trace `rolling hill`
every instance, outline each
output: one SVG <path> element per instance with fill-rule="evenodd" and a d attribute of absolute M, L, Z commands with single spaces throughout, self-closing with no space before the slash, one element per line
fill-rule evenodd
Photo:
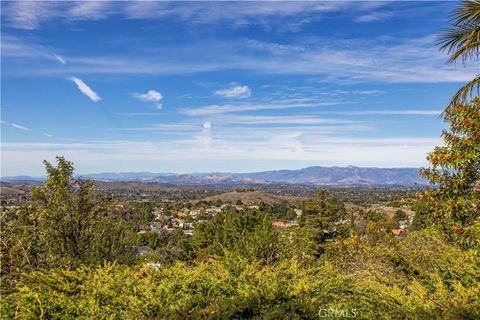
<path fill-rule="evenodd" d="M 102 181 L 135 181 L 149 183 L 161 183 L 177 185 L 231 185 L 280 184 L 292 184 L 319 187 L 411 187 L 427 185 L 420 176 L 417 168 L 381 168 L 349 166 L 345 167 L 329 167 L 314 166 L 296 170 L 281 170 L 247 173 L 206 173 L 184 174 L 140 172 L 84 174 L 78 177 Z M 40 178 L 21 176 L 1 178 L 3 182 L 22 181 L 33 181 L 38 182 Z"/>

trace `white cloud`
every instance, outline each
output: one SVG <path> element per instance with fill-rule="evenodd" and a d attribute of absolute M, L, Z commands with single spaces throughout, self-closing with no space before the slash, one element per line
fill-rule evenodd
<path fill-rule="evenodd" d="M 56 54 L 53 54 L 53 57 L 62 64 L 66 65 L 64 64 L 66 64 L 66 60 L 61 56 Z"/>
<path fill-rule="evenodd" d="M 55 16 L 61 13 L 57 11 L 57 5 L 53 3 L 48 4 L 40 1 L 16 1 L 6 5 L 2 2 L 2 15 L 6 15 L 6 19 L 10 24 L 10 25 L 16 28 L 27 29 L 37 29 L 42 21 L 50 19 Z"/>
<path fill-rule="evenodd" d="M 310 134 L 344 134 L 348 132 L 369 132 L 376 129 L 362 122 L 356 121 L 300 117 L 266 116 L 222 116 L 214 118 L 215 123 L 222 124 L 216 128 L 215 132 L 224 138 L 231 137 L 236 140 L 244 138 L 248 140 L 248 136 L 252 134 L 266 136 L 274 136 L 283 135 L 293 130 Z M 135 127 L 113 128 L 111 130 L 130 131 L 163 132 L 173 135 L 188 135 L 198 131 L 198 122 L 183 122 L 179 123 L 160 123 L 145 127 Z M 210 120 L 200 124 L 203 131 L 207 132 L 211 130 L 212 126 Z M 239 137 L 239 130 L 243 133 Z"/>
<path fill-rule="evenodd" d="M 352 94 L 369 95 L 377 95 L 385 92 L 379 90 L 375 90 L 371 89 L 373 90 L 355 90 L 351 92 Z"/>
<path fill-rule="evenodd" d="M 74 162 L 79 172 L 85 172 L 86 168 L 97 171 L 110 171 L 112 162 L 126 171 L 142 170 L 153 163 L 158 166 L 150 170 L 161 170 L 166 167 L 170 171 L 176 171 L 179 167 L 192 168 L 192 161 L 198 170 L 212 171 L 212 161 L 227 162 L 232 166 L 232 170 L 243 166 L 246 161 L 269 161 L 268 169 L 282 169 L 284 161 L 310 161 L 320 165 L 330 164 L 388 167 L 420 166 L 426 164 L 425 155 L 436 145 L 441 145 L 441 138 L 411 137 L 377 138 L 350 138 L 330 137 L 319 134 L 314 134 L 294 128 L 289 130 L 268 132 L 242 131 L 243 138 L 239 139 L 238 131 L 226 135 L 222 132 L 216 135 L 203 131 L 192 138 L 166 141 L 97 141 L 77 143 L 26 143 L 22 142 L 12 143 L 2 143 L 2 172 L 7 175 L 31 173 L 34 167 L 37 175 L 42 172 L 42 159 L 53 159 L 53 155 L 61 154 Z"/>
<path fill-rule="evenodd" d="M 43 135 L 50 138 L 54 136 L 52 135 L 47 133 L 43 133 Z"/>
<path fill-rule="evenodd" d="M 31 130 L 28 128 L 15 123 L 11 123 L 11 126 L 18 129 L 26 131 L 27 131 Z"/>
<path fill-rule="evenodd" d="M 12 127 L 20 130 L 29 131 L 30 129 L 26 127 L 13 122 L 11 123 L 6 121 L 0 120 L 0 123 L 3 124 L 9 125 L 12 126 Z"/>
<path fill-rule="evenodd" d="M 224 89 L 215 91 L 214 94 L 220 96 L 228 98 L 247 98 L 251 96 L 251 90 L 248 86 L 244 86 L 236 85 L 229 88 Z"/>
<path fill-rule="evenodd" d="M 170 134 L 183 135 L 188 134 L 192 132 L 198 132 L 198 123 L 161 123 L 157 124 L 154 124 L 150 126 L 146 127 L 132 127 L 112 128 L 112 130 L 119 131 L 146 131 L 167 132 Z"/>
<path fill-rule="evenodd" d="M 145 102 L 154 102 L 158 110 L 162 109 L 163 104 L 161 102 L 163 98 L 163 97 L 161 93 L 155 90 L 149 90 L 148 92 L 144 93 L 134 93 L 133 96 L 138 99 Z"/>
<path fill-rule="evenodd" d="M 150 90 L 146 93 L 140 94 L 134 94 L 134 97 L 138 98 L 140 100 L 150 102 L 159 102 L 161 101 L 163 97 L 161 93 L 155 90 Z"/>
<path fill-rule="evenodd" d="M 109 7 L 113 4 L 108 1 L 74 1 L 73 6 L 67 9 L 68 10 L 65 14 L 73 19 L 82 20 L 96 20 L 103 19 L 116 12 L 114 9 Z"/>
<path fill-rule="evenodd" d="M 303 46 L 299 45 L 288 45 L 270 42 L 267 42 L 250 39 L 246 39 L 246 44 L 250 47 L 262 51 L 267 51 L 273 54 L 278 55 L 287 54 L 307 52 L 307 48 Z"/>
<path fill-rule="evenodd" d="M 91 88 L 80 79 L 76 77 L 71 77 L 70 79 L 75 83 L 80 91 L 85 95 L 90 98 L 93 102 L 97 102 L 101 100 L 102 98 L 97 95 Z"/>
<path fill-rule="evenodd" d="M 253 24 L 264 25 L 265 19 L 283 17 L 282 29 L 297 31 L 301 26 L 322 18 L 324 13 L 334 12 L 345 9 L 354 8 L 361 12 L 367 12 L 379 6 L 358 2 L 354 3 L 329 1 L 321 2 L 298 1 L 288 2 L 223 2 L 220 8 L 216 3 L 200 2 L 193 2 L 186 5 L 173 2 L 153 1 L 120 1 L 116 2 L 110 1 L 14 1 L 2 3 L 2 16 L 11 27 L 26 29 L 36 29 L 46 22 L 53 22 L 57 23 L 74 20 L 95 20 L 104 19 L 110 16 L 115 15 L 128 19 L 151 19 L 168 18 L 192 24 L 208 24 L 229 21 L 228 25 L 239 27 Z"/>
<path fill-rule="evenodd" d="M 281 124 L 294 125 L 309 125 L 332 124 L 352 124 L 359 123 L 355 121 L 325 118 L 321 118 L 311 115 L 303 115 L 281 116 L 274 116 L 240 115 L 221 115 L 214 118 L 216 122 L 220 122 L 223 124 L 235 124 L 260 125 L 264 124 L 277 125 Z"/>
<path fill-rule="evenodd" d="M 358 111 L 338 111 L 330 112 L 328 113 L 343 115 L 429 115 L 440 116 L 443 110 L 360 110 Z"/>
<path fill-rule="evenodd" d="M 373 22 L 382 20 L 387 19 L 393 16 L 394 15 L 392 12 L 384 11 L 380 11 L 376 12 L 373 12 L 362 15 L 355 19 L 356 22 Z"/>
<path fill-rule="evenodd" d="M 109 16 L 117 11 L 109 7 L 112 2 L 106 1 L 17 1 L 13 1 L 7 4 L 2 3 L 3 18 L 13 27 L 23 29 L 38 29 L 44 22 L 51 21 L 82 20 L 97 20 Z"/>
<path fill-rule="evenodd" d="M 146 112 L 142 112 L 140 113 L 117 113 L 117 115 L 124 116 L 128 116 L 126 117 L 133 116 L 163 116 L 163 114 L 161 113 Z"/>
<path fill-rule="evenodd" d="M 251 71 L 262 74 L 301 75 L 315 76 L 324 83 L 354 83 L 370 81 L 384 83 L 420 83 L 465 82 L 471 80 L 476 74 L 474 68 L 465 68 L 446 64 L 447 56 L 438 50 L 435 41 L 435 35 L 418 38 L 396 38 L 383 37 L 367 39 L 317 38 L 302 51 L 289 54 L 276 54 L 268 47 L 281 47 L 286 45 L 273 43 L 253 49 L 243 41 L 230 42 L 221 40 L 193 43 L 175 48 L 175 55 L 170 48 L 156 48 L 162 60 L 147 54 L 134 59 L 130 56 L 99 56 L 81 57 L 69 56 L 67 68 L 61 68 L 47 64 L 39 64 L 36 60 L 54 59 L 48 48 L 29 43 L 10 37 L 2 37 L 2 57 L 6 60 L 22 59 L 22 63 L 5 64 L 1 74 L 23 75 L 94 74 L 112 74 L 116 75 L 131 74 L 139 75 L 144 74 L 154 75 L 198 73 L 233 69 Z M 191 56 L 191 52 L 205 51 L 205 46 L 209 47 L 208 54 Z M 146 49 L 152 49 L 151 44 L 145 42 L 141 45 Z M 256 50 L 256 55 L 251 51 Z M 303 44 L 292 44 L 298 46 Z"/>
<path fill-rule="evenodd" d="M 202 130 L 200 133 L 193 136 L 192 139 L 194 146 L 193 146 L 195 149 L 195 146 L 199 146 L 203 148 L 210 148 L 214 142 L 212 133 L 211 129 L 212 127 L 211 122 L 207 121 L 202 124 Z"/>
<path fill-rule="evenodd" d="M 45 46 L 30 42 L 28 42 L 23 39 L 9 35 L 2 35 L 1 44 L 2 48 L 2 58 L 9 57 L 14 58 L 21 59 L 25 60 L 25 58 L 50 60 L 57 59 L 54 54 L 52 55 L 49 49 Z"/>
<path fill-rule="evenodd" d="M 190 116 L 197 116 L 217 114 L 261 110 L 275 110 L 295 108 L 314 108 L 323 106 L 327 106 L 339 104 L 339 101 L 324 101 L 326 102 L 310 103 L 275 103 L 275 102 L 263 104 L 236 104 L 214 105 L 210 105 L 202 107 L 194 108 L 185 108 L 180 110 L 180 113 Z"/>

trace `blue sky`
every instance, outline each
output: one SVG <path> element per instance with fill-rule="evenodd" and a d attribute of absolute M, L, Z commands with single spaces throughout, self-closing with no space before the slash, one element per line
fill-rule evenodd
<path fill-rule="evenodd" d="M 1 140 L 3 176 L 20 174 L 43 175 L 42 159 L 53 160 L 56 154 L 73 161 L 79 173 L 114 171 L 193 172 L 229 171 L 240 172 L 303 167 L 311 165 L 348 165 L 390 167 L 417 167 L 425 164 L 425 154 L 441 142 L 440 135 L 444 126 L 439 115 L 453 93 L 477 72 L 459 65 L 447 65 L 445 54 L 438 51 L 434 40 L 440 30 L 448 26 L 448 16 L 455 2 L 122 2 L 2 2 L 1 74 L 2 86 Z"/>

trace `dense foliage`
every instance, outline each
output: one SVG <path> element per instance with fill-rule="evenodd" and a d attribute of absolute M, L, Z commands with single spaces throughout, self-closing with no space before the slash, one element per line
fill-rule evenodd
<path fill-rule="evenodd" d="M 477 96 L 469 104 L 456 104 L 451 108 L 445 111 L 444 118 L 450 124 L 450 129 L 443 132 L 444 146 L 438 147 L 426 157 L 432 165 L 428 168 L 423 169 L 422 174 L 433 184 L 439 185 L 437 189 L 432 190 L 425 195 L 425 200 L 431 209 L 430 216 L 433 221 L 443 226 L 446 233 L 453 238 L 467 246 L 480 246 L 479 240 L 480 230 L 480 105 L 480 100 Z"/>
<path fill-rule="evenodd" d="M 306 266 L 301 259 L 284 259 L 273 264 L 267 264 L 246 259 L 240 254 L 230 253 L 220 257 L 188 264 L 180 262 L 156 269 L 145 265 L 133 267 L 116 264 L 107 264 L 96 267 L 83 267 L 73 270 L 57 269 L 24 274 L 15 293 L 2 298 L 2 317 L 10 318 L 34 319 L 38 318 L 133 319 L 145 318 L 178 319 L 196 319 L 200 318 L 221 319 L 245 318 L 280 319 L 317 319 L 321 315 L 340 313 L 344 315 L 354 315 L 359 319 L 475 319 L 480 318 L 480 262 L 477 254 L 447 245 L 441 234 L 426 230 L 412 235 L 401 243 L 389 242 L 376 246 L 365 245 L 358 238 L 348 238 L 329 249 L 324 257 Z"/>
<path fill-rule="evenodd" d="M 50 163 L 45 162 L 48 178 L 42 186 L 34 187 L 31 192 L 34 201 L 17 209 L 2 213 L 2 238 L 1 257 L 2 287 L 6 286 L 17 277 L 20 271 L 25 272 L 41 269 L 60 267 L 72 268 L 81 265 L 89 265 L 102 263 L 106 261 L 116 261 L 127 264 L 133 263 L 135 259 L 133 245 L 134 229 L 127 219 L 129 212 L 122 206 L 118 207 L 113 205 L 99 195 L 93 192 L 93 186 L 91 182 L 73 178 L 73 165 L 62 157 L 57 157 L 58 166 L 54 167 Z"/>

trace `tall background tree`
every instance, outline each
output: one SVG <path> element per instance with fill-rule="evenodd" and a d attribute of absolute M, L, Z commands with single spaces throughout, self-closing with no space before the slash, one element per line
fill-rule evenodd
<path fill-rule="evenodd" d="M 460 228 L 476 222 L 480 217 L 480 192 L 478 188 L 480 183 L 480 99 L 476 96 L 470 103 L 466 104 L 457 103 L 445 111 L 444 116 L 445 120 L 451 127 L 443 132 L 444 146 L 436 147 L 427 157 L 431 167 L 422 169 L 422 174 L 433 184 L 439 187 L 427 193 L 428 206 L 433 207 L 432 218 L 437 221 L 451 226 L 457 234 L 464 232 Z"/>
<path fill-rule="evenodd" d="M 480 249 L 480 102 L 479 95 L 480 81 L 480 74 L 455 93 L 443 114 L 444 120 L 449 125 L 449 129 L 443 131 L 444 146 L 437 147 L 427 156 L 430 166 L 421 170 L 422 175 L 438 188 L 426 193 L 424 198 L 430 210 L 422 211 L 430 216 L 432 222 L 443 227 L 450 239 L 463 246 Z M 480 0 L 470 0 L 461 2 L 459 6 L 452 14 L 452 25 L 439 36 L 441 48 L 449 53 L 451 63 L 461 60 L 464 64 L 468 61 L 477 62 L 480 54 Z M 423 214 L 421 224 L 425 224 L 425 214 Z"/>
<path fill-rule="evenodd" d="M 39 269 L 46 269 L 56 267 L 75 267 L 82 264 L 91 265 L 101 264 L 105 261 L 118 261 L 122 263 L 132 263 L 135 259 L 133 247 L 135 231 L 134 226 L 125 219 L 123 207 L 117 208 L 115 204 L 109 202 L 102 196 L 96 193 L 92 182 L 74 178 L 74 171 L 73 164 L 62 157 L 57 157 L 57 167 L 45 161 L 48 178 L 42 185 L 33 187 L 31 192 L 33 201 L 11 212 L 2 214 L 1 260 L 2 286 L 9 286 L 15 275 L 21 270 L 30 272 Z"/>

